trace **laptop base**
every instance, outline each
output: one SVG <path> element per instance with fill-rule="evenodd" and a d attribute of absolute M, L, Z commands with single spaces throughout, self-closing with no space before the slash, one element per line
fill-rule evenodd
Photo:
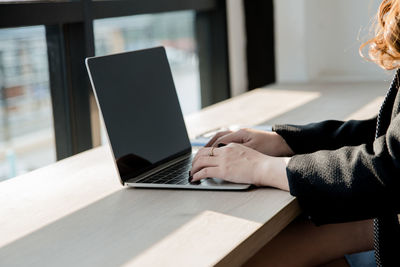
<path fill-rule="evenodd" d="M 224 181 L 224 180 L 216 178 L 208 178 L 201 180 L 200 184 L 195 184 L 189 183 L 184 185 L 176 184 L 154 184 L 144 183 L 126 182 L 125 185 L 130 187 L 141 188 L 157 188 L 174 189 L 208 190 L 245 190 L 249 189 L 251 185 L 247 184 L 238 184 Z"/>

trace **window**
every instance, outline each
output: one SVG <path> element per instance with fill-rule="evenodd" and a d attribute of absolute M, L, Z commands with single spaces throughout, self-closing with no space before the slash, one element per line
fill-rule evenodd
<path fill-rule="evenodd" d="M 136 1 L 91 0 L 87 1 L 0 1 L 0 124 L 0 181 L 15 175 L 79 153 L 100 144 L 100 126 L 98 122 L 97 109 L 92 104 L 91 89 L 83 61 L 87 57 L 162 45 L 166 47 L 183 113 L 187 114 L 229 97 L 229 77 L 226 22 L 226 1 L 209 0 L 205 1 L 168 1 L 168 5 L 164 0 Z"/>
<path fill-rule="evenodd" d="M 45 31 L 43 26 L 0 29 L 0 137 L 0 181 L 4 180 L 48 164 L 55 161 L 55 150 L 51 100 L 49 88 L 48 65 Z"/>
<path fill-rule="evenodd" d="M 201 106 L 198 59 L 194 29 L 195 13 L 192 11 L 182 11 L 157 14 L 142 15 L 96 20 L 94 24 L 96 55 L 102 55 L 157 46 L 165 46 L 167 54 L 174 78 L 175 84 L 183 113 L 186 114 L 199 110 Z"/>

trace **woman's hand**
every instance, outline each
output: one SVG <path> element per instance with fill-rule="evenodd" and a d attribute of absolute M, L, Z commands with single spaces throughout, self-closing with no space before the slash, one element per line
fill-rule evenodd
<path fill-rule="evenodd" d="M 274 132 L 269 132 L 251 129 L 241 129 L 235 132 L 227 131 L 221 132 L 216 134 L 206 145 L 206 147 L 218 146 L 219 143 L 225 144 L 234 143 L 238 143 L 256 150 L 264 154 L 271 156 L 292 156 L 294 153 L 283 138 L 278 134 Z"/>
<path fill-rule="evenodd" d="M 282 158 L 270 157 L 243 145 L 234 143 L 228 145 L 220 148 L 212 147 L 201 148 L 193 159 L 191 174 L 192 182 L 198 181 L 202 179 L 211 177 L 216 178 L 220 178 L 230 182 L 239 183 L 254 184 L 260 186 L 271 186 L 285 190 L 289 190 L 286 172 L 286 167 L 288 158 Z M 211 149 L 213 156 L 210 156 Z"/>

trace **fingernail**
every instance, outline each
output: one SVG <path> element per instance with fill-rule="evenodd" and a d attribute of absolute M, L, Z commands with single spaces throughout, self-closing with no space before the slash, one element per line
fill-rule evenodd
<path fill-rule="evenodd" d="M 190 174 L 188 181 L 189 179 L 189 182 L 192 182 L 193 178 Z"/>
<path fill-rule="evenodd" d="M 216 146 L 219 147 L 217 148 L 222 147 L 227 145 L 223 143 L 220 143 Z"/>

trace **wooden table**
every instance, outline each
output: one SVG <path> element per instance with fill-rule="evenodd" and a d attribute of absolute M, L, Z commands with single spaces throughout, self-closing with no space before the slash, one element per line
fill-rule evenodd
<path fill-rule="evenodd" d="M 0 266 L 127 266 L 131 265 L 146 266 L 237 266 L 243 263 L 277 234 L 301 212 L 296 200 L 286 192 L 269 188 L 261 188 L 245 192 L 233 192 L 162 190 L 124 188 L 119 184 L 109 149 L 105 145 L 10 180 L 0 183 Z M 314 85 L 306 87 L 283 87 L 278 86 L 257 90 L 210 107 L 198 113 L 185 117 L 189 132 L 192 137 L 204 131 L 233 124 L 249 125 L 265 122 L 272 123 L 293 118 L 301 123 L 315 119 L 323 113 L 328 114 L 331 107 L 343 106 L 335 113 L 340 118 L 351 116 L 366 117 L 376 112 L 378 103 L 383 92 L 382 85 L 377 86 L 380 91 L 369 90 L 366 97 L 365 88 L 354 90 L 344 98 L 330 96 L 331 105 L 327 105 L 326 94 L 331 94 Z M 344 111 L 350 94 L 357 106 L 351 105 Z M 310 112 L 310 107 L 323 107 L 319 112 Z"/>

